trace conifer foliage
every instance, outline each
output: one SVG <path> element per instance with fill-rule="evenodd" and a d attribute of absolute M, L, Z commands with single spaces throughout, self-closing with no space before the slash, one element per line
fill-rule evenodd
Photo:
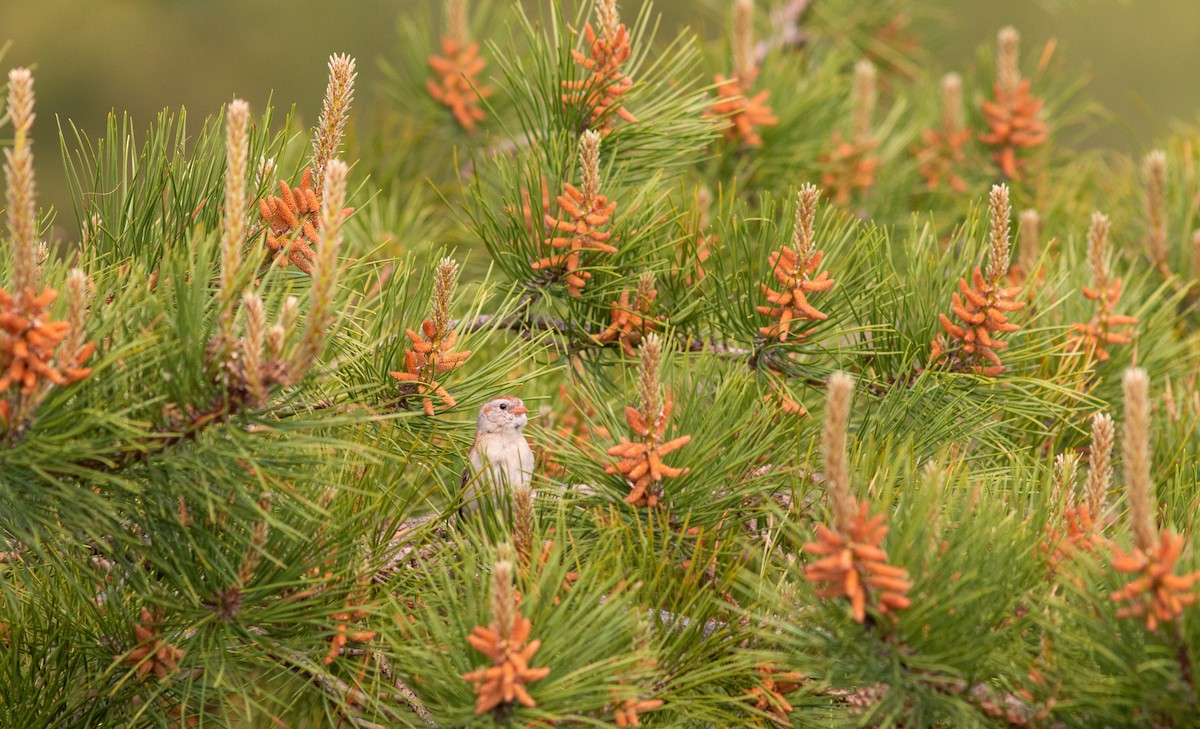
<path fill-rule="evenodd" d="M 793 320 L 821 321 L 827 319 L 827 315 L 813 307 L 807 300 L 808 295 L 829 289 L 835 283 L 827 271 L 816 272 L 823 258 L 823 251 L 814 250 L 813 230 L 816 208 L 821 191 L 809 183 L 798 192 L 793 248 L 785 246 L 769 255 L 772 272 L 782 290 L 777 292 L 766 284 L 761 284 L 761 289 L 769 304 L 756 307 L 759 313 L 779 320 L 774 324 L 760 328 L 762 335 L 784 342 L 788 339 Z"/>
<path fill-rule="evenodd" d="M 964 277 L 959 279 L 958 292 L 952 294 L 952 312 L 960 323 L 955 323 L 944 314 L 939 314 L 939 320 L 948 340 L 939 335 L 934 341 L 931 358 L 934 364 L 946 358 L 953 368 L 994 376 L 1004 371 L 998 351 L 1008 346 L 1006 342 L 999 340 L 996 335 L 1017 331 L 1020 327 L 1009 320 L 1009 313 L 1021 309 L 1026 303 L 1015 299 L 1020 287 L 1003 287 L 1009 267 L 1010 251 L 1009 221 L 1011 214 L 1008 187 L 994 186 L 991 192 L 989 210 L 990 219 L 989 254 L 986 276 L 979 266 L 974 267 L 970 285 Z"/>
<path fill-rule="evenodd" d="M 78 269 L 72 271 L 69 287 L 71 316 L 67 320 L 55 320 L 50 307 L 58 297 L 58 291 L 42 284 L 42 259 L 46 257 L 45 245 L 37 242 L 36 191 L 34 177 L 31 132 L 35 116 L 34 111 L 33 77 L 28 69 L 18 68 L 9 73 L 6 113 L 14 132 L 12 147 L 5 150 L 4 172 L 6 182 L 7 226 L 12 251 L 10 284 L 0 289 L 0 402 L 0 426 L 9 436 L 20 430 L 52 386 L 67 386 L 88 376 L 92 369 L 83 366 L 92 355 L 96 345 L 84 342 L 86 318 L 86 274 Z"/>
<path fill-rule="evenodd" d="M 12 70 L 5 93 L 3 249 L 0 266 L 0 724 L 17 727 L 774 726 L 999 727 L 1193 726 L 1200 707 L 1200 410 L 1195 207 L 1196 130 L 1165 139 L 1142 162 L 1071 147 L 1082 122 L 1097 123 L 1068 58 L 1051 68 L 1052 43 L 1022 63 L 1016 30 L 972 27 L 982 65 L 942 70 L 920 43 L 940 32 L 922 4 L 905 0 L 676 3 L 700 29 L 668 34 L 653 5 L 601 0 L 493 3 L 447 0 L 438 9 L 406 4 L 375 117 L 358 117 L 356 59 L 333 51 L 327 68 L 288 69 L 328 78 L 324 99 L 296 100 L 297 119 L 235 99 L 201 125 L 167 111 L 145 130 L 115 116 L 103 130 L 59 128 L 73 210 L 39 209 L 36 183 L 51 127 L 35 117 L 32 72 Z M 458 508 L 483 454 L 502 470 L 509 454 L 489 451 L 479 408 L 503 394 L 522 398 L 508 423 L 531 442 L 534 471 L 470 511 Z"/>
<path fill-rule="evenodd" d="M 754 93 L 752 86 L 759 73 L 753 48 L 753 23 L 754 7 L 753 0 L 738 0 L 734 5 L 735 19 L 733 25 L 733 51 L 734 71 L 728 77 L 718 73 L 715 77 L 717 100 L 708 110 L 707 115 L 717 120 L 722 127 L 724 136 L 729 140 L 743 143 L 749 146 L 759 146 L 763 143 L 757 128 L 778 124 L 778 119 L 767 102 L 771 91 L 765 90 Z"/>

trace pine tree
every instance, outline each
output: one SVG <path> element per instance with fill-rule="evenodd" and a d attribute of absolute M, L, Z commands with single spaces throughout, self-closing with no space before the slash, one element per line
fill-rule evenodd
<path fill-rule="evenodd" d="M 1074 75 L 1048 66 L 1052 47 L 1020 56 L 1016 30 L 980 30 L 980 63 L 944 76 L 919 44 L 937 22 L 910 0 L 709 3 L 689 10 L 727 33 L 665 35 L 649 3 L 634 17 L 616 0 L 521 5 L 447 0 L 444 14 L 403 13 L 403 55 L 386 59 L 388 112 L 375 125 L 356 121 L 356 58 L 331 55 L 325 99 L 299 108 L 314 126 L 235 100 L 198 127 L 167 111 L 145 132 L 115 114 L 98 140 L 67 122 L 58 130 L 72 190 L 68 245 L 48 246 L 35 173 L 49 156 L 28 69 L 11 71 L 6 92 L 4 255 L 0 257 L 0 710 L 6 726 L 1190 726 L 1200 708 L 1200 490 L 1196 249 L 1192 223 L 1198 131 L 1184 129 L 1143 162 L 1070 146 L 1090 114 Z M 524 399 L 537 462 L 532 485 L 460 515 L 462 478 L 480 405 L 503 393 Z"/>

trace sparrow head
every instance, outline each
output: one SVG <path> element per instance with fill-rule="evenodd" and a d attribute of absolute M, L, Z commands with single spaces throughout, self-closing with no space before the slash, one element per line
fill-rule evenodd
<path fill-rule="evenodd" d="M 526 425 L 528 412 L 521 399 L 511 396 L 502 396 L 493 399 L 482 406 L 479 414 L 477 428 L 477 433 L 499 433 L 509 431 L 519 432 Z"/>

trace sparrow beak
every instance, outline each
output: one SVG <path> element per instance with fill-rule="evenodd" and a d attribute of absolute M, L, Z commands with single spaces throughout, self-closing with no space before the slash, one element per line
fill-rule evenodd
<path fill-rule="evenodd" d="M 523 405 L 518 405 L 511 410 L 512 414 L 517 415 L 526 415 L 528 412 L 527 408 Z"/>

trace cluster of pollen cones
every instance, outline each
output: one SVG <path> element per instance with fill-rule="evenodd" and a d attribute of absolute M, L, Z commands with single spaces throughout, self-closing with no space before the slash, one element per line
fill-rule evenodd
<path fill-rule="evenodd" d="M 683 435 L 671 440 L 663 440 L 673 404 L 668 398 L 660 414 L 651 414 L 649 421 L 645 414 L 632 407 L 626 407 L 626 421 L 638 440 L 623 439 L 618 445 L 609 448 L 606 453 L 620 458 L 619 462 L 606 466 L 606 474 L 619 474 L 632 485 L 631 491 L 625 498 L 625 502 L 636 506 L 657 507 L 661 497 L 661 482 L 666 478 L 673 478 L 687 473 L 689 469 L 668 466 L 661 460 L 664 456 L 681 448 L 691 440 L 691 435 Z"/>
<path fill-rule="evenodd" d="M 912 585 L 904 569 L 888 563 L 888 555 L 880 546 L 889 529 L 882 514 L 869 518 L 868 503 L 864 500 L 859 503 L 858 509 L 845 535 L 818 524 L 816 528 L 818 541 L 803 544 L 805 552 L 822 558 L 805 567 L 805 574 L 810 581 L 827 586 L 817 589 L 817 595 L 824 598 L 845 597 L 850 601 L 852 614 L 857 623 L 865 622 L 868 604 L 882 614 L 909 607 L 911 603 L 906 594 Z"/>

